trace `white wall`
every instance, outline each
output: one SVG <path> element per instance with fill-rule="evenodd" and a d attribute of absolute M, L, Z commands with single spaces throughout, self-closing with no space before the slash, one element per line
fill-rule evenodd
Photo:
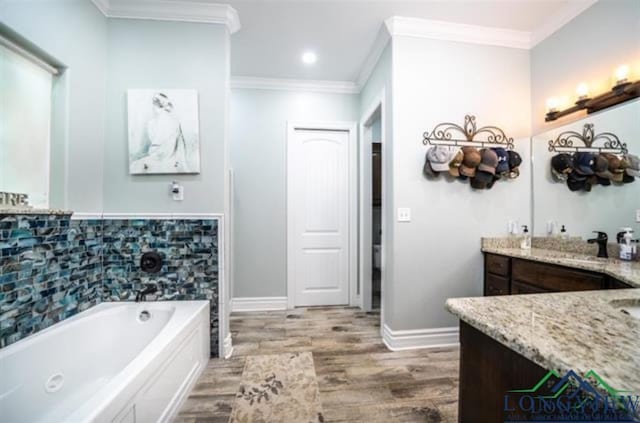
<path fill-rule="evenodd" d="M 565 225 L 569 235 L 582 237 L 586 239 L 595 235 L 591 232 L 597 230 L 607 232 L 612 243 L 621 227 L 632 227 L 640 234 L 640 224 L 635 222 L 635 211 L 640 208 L 640 181 L 625 185 L 594 186 L 591 192 L 571 192 L 564 183 L 558 183 L 552 180 L 550 169 L 550 158 L 557 153 L 548 152 L 548 141 L 556 139 L 559 133 L 570 130 L 581 134 L 585 123 L 593 123 L 595 133 L 612 132 L 623 142 L 627 144 L 630 153 L 640 155 L 640 100 L 634 100 L 538 135 L 533 138 L 533 149 L 534 161 L 533 168 L 534 234 L 545 237 L 547 221 L 553 221 L 560 225 Z M 603 146 L 603 140 L 596 141 L 595 146 Z"/>
<path fill-rule="evenodd" d="M 228 34 L 226 26 L 194 23 L 116 19 L 110 19 L 108 26 L 107 136 L 104 148 L 104 212 L 224 212 L 226 171 L 225 160 L 226 91 L 228 86 Z M 126 90 L 137 89 L 194 89 L 198 91 L 200 130 L 201 173 L 196 175 L 130 175 L 128 169 L 127 118 Z M 169 185 L 174 179 L 185 186 L 185 200 L 180 202 L 173 201 L 169 194 Z"/>
<path fill-rule="evenodd" d="M 569 96 L 569 106 L 575 101 L 576 86 L 582 82 L 587 82 L 591 89 L 591 93 L 596 95 L 608 91 L 612 85 L 612 78 L 615 68 L 625 63 L 633 67 L 635 79 L 640 79 L 640 0 L 600 0 L 549 37 L 534 47 L 531 52 L 532 121 L 534 135 L 580 118 L 580 112 L 548 124 L 543 121 L 546 111 L 546 99 L 555 96 Z"/>
<path fill-rule="evenodd" d="M 394 289 L 385 323 L 393 330 L 401 330 L 457 326 L 457 320 L 444 309 L 445 300 L 450 297 L 473 296 L 482 294 L 483 267 L 480 243 L 481 236 L 506 235 L 509 218 L 530 224 L 530 199 L 529 136 L 530 130 L 529 52 L 525 50 L 396 36 L 393 40 L 393 92 L 394 114 L 393 143 L 393 185 L 394 207 L 411 207 L 413 220 L 409 223 L 394 223 L 393 272 L 388 284 Z M 422 144 L 422 134 L 441 122 L 463 123 L 465 114 L 475 115 L 479 125 L 497 125 L 516 140 L 515 148 L 524 158 L 520 178 L 508 182 L 498 181 L 490 191 L 473 191 L 468 184 L 458 181 L 428 180 L 421 174 L 427 147 Z"/>
<path fill-rule="evenodd" d="M 286 141 L 287 121 L 356 121 L 358 117 L 358 95 L 336 94 L 250 89 L 233 89 L 231 96 L 231 163 L 234 173 L 234 276 L 233 297 L 263 297 L 286 296 Z"/>
<path fill-rule="evenodd" d="M 53 1 L 31 0 L 9 0 L 0 2 L 0 21 L 64 64 L 67 69 L 54 90 L 54 95 L 58 100 L 53 117 L 54 130 L 52 144 L 52 206 L 81 211 L 102 211 L 102 183 L 105 106 L 107 63 L 107 20 L 89 0 L 59 0 Z M 61 108 L 65 108 L 64 113 L 58 113 Z"/>

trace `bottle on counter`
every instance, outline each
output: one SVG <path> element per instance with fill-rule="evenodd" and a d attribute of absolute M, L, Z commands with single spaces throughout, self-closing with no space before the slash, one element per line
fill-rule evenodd
<path fill-rule="evenodd" d="M 619 232 L 617 236 L 617 240 L 619 245 L 619 257 L 621 260 L 630 261 L 634 260 L 637 256 L 637 243 L 633 239 L 633 230 L 627 227 L 625 228 L 621 228 L 621 232 Z"/>
<path fill-rule="evenodd" d="M 567 239 L 568 239 L 569 236 L 565 227 L 565 225 L 562 225 L 560 232 L 560 238 L 564 240 Z"/>
<path fill-rule="evenodd" d="M 531 236 L 529 232 L 528 227 L 529 226 L 525 225 L 523 227 L 523 235 L 520 246 L 522 250 L 530 250 L 531 248 Z"/>

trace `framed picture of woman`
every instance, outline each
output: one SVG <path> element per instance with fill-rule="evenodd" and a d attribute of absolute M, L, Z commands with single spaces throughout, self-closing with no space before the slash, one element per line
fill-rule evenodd
<path fill-rule="evenodd" d="M 168 89 L 146 90 L 128 90 L 128 122 L 129 166 L 130 174 L 192 174 L 200 172 L 199 124 L 198 95 L 196 90 L 182 90 Z"/>

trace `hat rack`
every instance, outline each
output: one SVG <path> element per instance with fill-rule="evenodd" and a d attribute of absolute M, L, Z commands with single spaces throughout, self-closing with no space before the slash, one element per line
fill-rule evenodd
<path fill-rule="evenodd" d="M 430 145 L 453 146 L 463 146 L 504 148 L 511 151 L 514 147 L 514 141 L 512 137 L 507 137 L 503 130 L 495 126 L 486 126 L 477 128 L 475 115 L 466 115 L 465 118 L 464 126 L 446 122 L 437 124 L 431 132 L 427 131 L 423 133 L 423 145 Z"/>
<path fill-rule="evenodd" d="M 555 140 L 549 140 L 548 152 L 584 152 L 599 153 L 628 154 L 627 143 L 622 143 L 616 135 L 610 132 L 606 132 L 595 134 L 594 125 L 590 123 L 584 125 L 582 134 L 576 131 L 566 131 L 559 134 Z M 599 141 L 603 141 L 601 146 L 594 145 Z M 574 145 L 574 142 L 578 142 L 582 145 Z"/>

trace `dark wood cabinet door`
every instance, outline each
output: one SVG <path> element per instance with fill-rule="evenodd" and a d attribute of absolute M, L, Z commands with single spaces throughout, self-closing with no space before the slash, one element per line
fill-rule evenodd
<path fill-rule="evenodd" d="M 632 286 L 623 282 L 613 278 L 609 278 L 608 283 L 608 288 L 611 289 L 627 289 L 632 288 Z"/>
<path fill-rule="evenodd" d="M 467 324 L 460 321 L 460 341 L 461 345 L 460 356 L 459 396 L 458 408 L 459 412 L 458 421 L 462 423 L 491 423 L 504 421 L 504 396 L 508 390 L 530 386 L 545 375 L 547 371 L 524 357 Z"/>
<path fill-rule="evenodd" d="M 544 293 L 553 292 L 541 288 L 536 286 L 530 285 L 529 284 L 517 281 L 511 281 L 511 295 L 529 294 Z"/>
<path fill-rule="evenodd" d="M 485 296 L 506 295 L 510 294 L 509 285 L 509 279 L 505 277 L 487 273 L 485 276 Z"/>
<path fill-rule="evenodd" d="M 498 255 L 490 254 L 486 254 L 485 264 L 485 268 L 486 272 L 491 273 L 497 275 L 508 277 L 510 269 L 510 263 L 511 259 L 508 257 Z"/>
<path fill-rule="evenodd" d="M 518 259 L 512 259 L 512 281 L 519 281 L 546 291 L 555 292 L 573 291 L 596 290 L 606 288 L 605 278 L 601 275 L 560 266 L 553 265 Z"/>

